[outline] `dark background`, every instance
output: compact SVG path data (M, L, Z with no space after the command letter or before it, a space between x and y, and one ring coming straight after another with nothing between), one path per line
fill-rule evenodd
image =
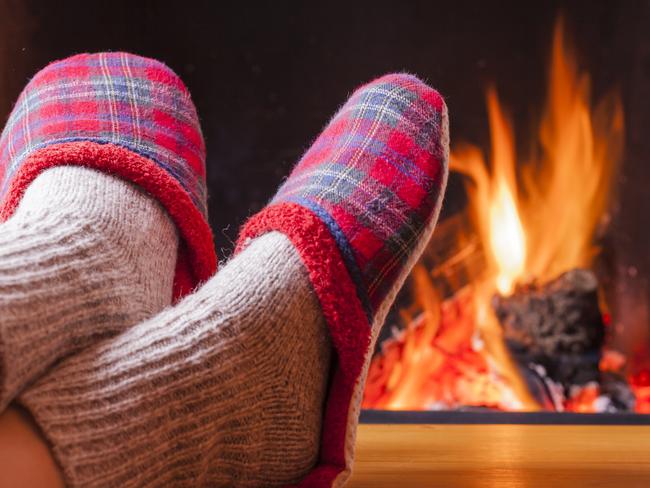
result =
M650 1L556 1L534 2L511 1L343 2L237 2L153 1L67 2L0 0L0 117L5 118L25 82L46 63L81 51L124 50L160 59L177 71L190 88L201 118L208 149L209 202L210 218L221 259L230 253L239 225L271 197L277 185L349 93L359 84L387 72L404 70L417 74L442 92L450 109L452 141L467 140L487 146L488 134L483 98L485 83L496 82L502 99L511 109L521 137L537 117L544 94L546 64L554 18L563 10L583 68L592 73L595 96L617 84L622 90L626 119L626 158L617 182L620 198L615 202L611 243L620 284L613 304L622 320L648 323L647 279L650 273L649 177L650 143ZM465 205L461 179L452 176L443 215L453 214Z

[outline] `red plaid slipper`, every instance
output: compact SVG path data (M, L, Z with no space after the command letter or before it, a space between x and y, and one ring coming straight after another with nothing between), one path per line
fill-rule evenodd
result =
M35 75L19 97L0 138L0 222L8 219L16 208L26 188L45 169L60 165L81 165L110 173L137 184L160 202L175 222L181 237L174 287L174 298L179 299L215 273L216 260L211 231L207 222L205 168L205 148L196 111L187 89L175 73L158 61L124 53L98 53L77 55L51 64Z
M366 375L376 338L397 293L430 238L437 220L447 178L448 142L447 109L440 95L413 76L397 74L385 76L358 89L336 115L301 160L268 206L246 223L240 235L238 251L242 250L250 240L266 232L277 230L287 235L300 253L327 321L336 355L325 410L319 464L299 485L306 487L340 486L348 479L351 470L357 423Z

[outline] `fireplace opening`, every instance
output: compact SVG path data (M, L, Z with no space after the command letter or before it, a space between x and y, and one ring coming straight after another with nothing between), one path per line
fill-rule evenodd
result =
M624 164L625 108L617 85L597 97L592 95L590 74L581 66L563 15L559 15L549 39L546 99L530 127L515 127L499 91L498 78L484 90L490 141L482 146L455 136L450 157L450 172L462 175L467 199L466 208L442 220L396 305L371 363L362 408L375 410L476 411L599 413L650 413L650 329L645 317L622 312L626 276L634 275L634 269L618 270L612 247L613 220L619 188L617 176ZM527 152L515 140L525 132L530 143Z
M411 71L443 93L451 112L452 172L440 223L429 246L401 294L380 336L368 378L363 408L381 412L442 412L438 418L458 418L458 413L514 419L514 412L558 412L575 422L575 412L608 412L598 417L604 422L624 413L649 420L650 385L650 228L646 223L650 112L650 64L649 5L645 2L597 2L581 0L530 3L507 1L496 5L472 0L458 3L412 2L395 9L392 2L352 3L341 12L321 2L302 7L219 5L199 2L180 12L149 3L133 10L132 2L113 2L95 10L79 9L86 21L49 3L10 2L12 15L1 19L0 61L5 69L0 79L0 106L8 114L25 81L48 62L77 53L81 38L87 51L124 50L164 60L186 81L199 109L208 146L209 215L220 257L228 258L245 218L262 209L327 120L355 86L388 72ZM556 19L557 9L564 11L563 20Z

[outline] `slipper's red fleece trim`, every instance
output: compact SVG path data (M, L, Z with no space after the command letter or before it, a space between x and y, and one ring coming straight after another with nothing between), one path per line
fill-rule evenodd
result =
M371 328L337 245L325 224L307 208L294 203L280 203L266 208L249 220L243 227L238 240L237 253L244 249L250 240L270 231L280 231L289 238L300 254L328 325L336 355L333 364L332 378L325 407L319 463L297 486L304 487L330 487L338 474L346 468L345 449L346 431L354 386L361 373L366 352L370 344Z
M12 179L8 191L0 205L0 222L7 220L14 212L28 186L40 173L49 168L65 165L78 165L102 171L122 178L139 186L158 200L167 211L176 225L182 238L179 247L173 293L174 301L189 293L216 272L217 264L211 230L205 219L177 180L151 160L120 146L86 141L54 144L35 151L27 157Z

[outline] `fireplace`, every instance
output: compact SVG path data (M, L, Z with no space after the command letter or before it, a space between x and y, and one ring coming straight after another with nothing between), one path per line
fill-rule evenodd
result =
M646 106L650 96L650 9L645 2L598 2L583 0L543 2L408 2L397 9L392 1L354 2L339 9L321 1L302 6L196 2L180 10L170 2L101 2L90 10L77 0L64 9L50 2L5 0L0 25L0 107L6 115L27 78L50 61L78 52L121 49L165 60L186 81L199 109L208 146L209 213L220 258L228 257L241 222L262 207L326 121L355 86L389 71L410 70L432 84L446 97L450 112L452 143L452 172L440 223L431 243L399 297L380 338L369 376L362 419L372 422L551 422L649 423L650 386L650 268L647 182L650 178L650 112ZM586 164L571 175L561 171L577 169L566 161Z
M440 222L431 243L400 294L378 341L367 384L357 442L357 459L351 487L438 486L647 486L650 468L650 267L647 183L650 179L650 3L642 1L558 0L543 2L457 0L453 2L244 2L106 2L56 2L0 0L0 112L7 114L26 80L47 63L81 51L124 50L164 60L186 81L198 108L208 148L209 215L220 259L230 255L241 223L264 206L314 137L355 86L388 72L411 71L443 93L450 111L452 145L451 174Z
M422 259L415 267L380 339L369 370L363 403L364 419L409 419L416 410L418 419L501 422L500 412L534 413L505 416L512 421L583 422L579 414L590 414L588 422L647 422L650 411L650 326L647 315L647 282L630 256L621 258L617 242L634 237L620 199L627 186L639 184L625 179L626 168L638 163L625 153L625 107L620 86L615 83L594 95L591 74L583 68L565 17L560 13L548 35L546 92L540 107L528 107L532 115L528 125L517 126L495 80L485 88L486 121L491 138L480 145L455 134L450 157L450 171L463 179L466 204L441 221ZM454 201L459 187L451 187L447 199Z

